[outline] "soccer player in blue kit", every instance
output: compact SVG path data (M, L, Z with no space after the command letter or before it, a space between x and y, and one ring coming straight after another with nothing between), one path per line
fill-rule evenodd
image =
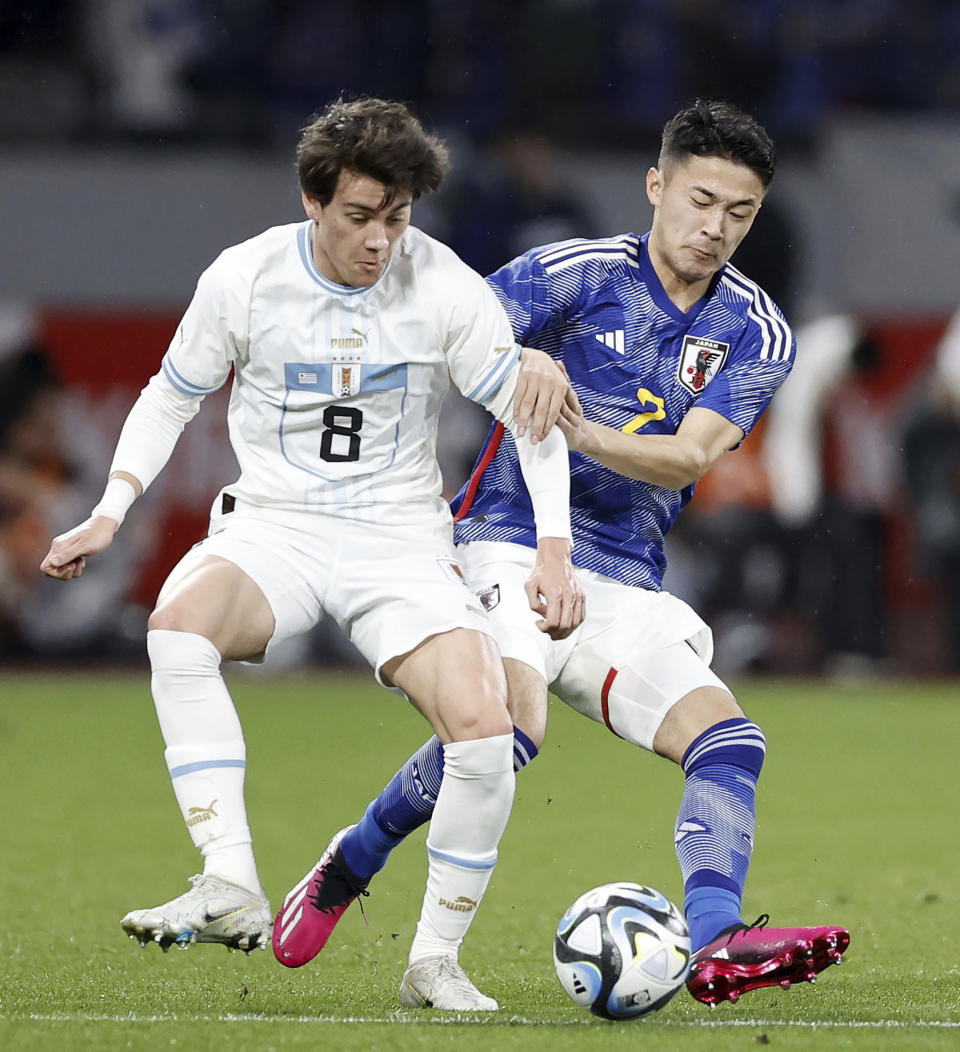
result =
M688 987L694 998L711 1005L753 989L808 980L842 958L850 933L838 926L779 928L744 923L740 908L754 839L756 786L765 754L765 737L711 668L712 631L686 603L662 590L664 536L691 498L698 479L748 434L792 368L795 339L781 313L762 288L727 262L755 220L774 171L774 147L762 126L728 103L698 101L666 123L657 165L646 172L646 191L654 211L650 232L596 240L573 240L530 250L488 278L507 311L518 343L539 347L564 366L571 386L559 423L571 448L571 514L575 566L586 597L586 620L564 639L542 632L523 587L536 553L533 517L510 434L494 423L469 480L453 502L458 548L467 578L492 620L507 674L518 770L536 756L545 734L548 690L617 735L680 764L685 781L674 833L693 951ZM410 758L356 824L336 833L318 863L285 898L274 924L273 948L279 962L296 968L319 953L340 917L400 841L430 816L443 771L443 749L436 736ZM430 984L415 991L419 1004L432 1004Z

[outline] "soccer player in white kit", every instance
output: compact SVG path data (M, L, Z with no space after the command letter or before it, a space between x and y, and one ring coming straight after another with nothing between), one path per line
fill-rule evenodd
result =
M505 312L486 283L445 247L409 225L413 200L440 185L447 152L401 104L367 99L332 104L304 130L298 148L298 172L307 221L273 228L223 252L205 272L161 365L126 418L103 498L84 523L55 539L41 569L64 581L81 574L86 558L108 547L129 506L158 474L203 398L234 376L227 423L242 474L214 502L208 537L186 554L165 582L147 628L153 693L175 795L205 868L189 891L158 907L131 911L121 923L130 936L162 945L216 942L248 950L265 943L273 920L256 869L244 801L245 746L241 726L219 670L222 660L260 660L276 642L311 628L328 611L371 663L380 681L405 693L445 744L446 770L429 833L427 890L403 985L430 989L433 1006L459 1010L493 1010L497 1002L477 991L458 964L458 950L491 875L514 794L513 737L502 664L484 610L462 580L436 458L437 413L451 381L516 433L541 539L528 593L544 630L561 636L581 622L584 604L570 561L569 468L566 442L553 423L567 383L554 367L529 355L528 379Z

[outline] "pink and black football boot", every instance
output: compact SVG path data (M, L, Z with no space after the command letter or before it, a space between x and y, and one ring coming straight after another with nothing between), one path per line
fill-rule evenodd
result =
M347 866L340 848L340 840L354 826L347 826L334 835L317 863L286 896L273 924L272 944L276 959L283 965L293 968L306 964L322 950L339 920L350 904L360 896L367 896L367 881L358 878Z
M687 980L688 989L694 998L713 1007L721 1001L735 1002L743 993L763 987L779 986L785 989L798 982L814 982L819 974L830 965L840 963L850 941L849 931L841 927L766 928L769 916L764 914L752 924L728 928L694 954Z

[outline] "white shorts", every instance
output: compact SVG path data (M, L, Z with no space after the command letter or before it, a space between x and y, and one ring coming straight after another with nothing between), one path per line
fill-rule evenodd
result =
M328 612L374 668L379 681L382 664L394 657L408 652L430 636L462 627L493 635L485 610L467 587L452 540L452 527L443 523L397 527L349 520L316 512L279 512L237 505L232 513L211 515L209 535L186 556L192 559L214 554L235 564L259 586L270 606L277 624L267 650L283 640L309 630Z
M652 751L654 737L670 707L693 690L706 686L728 689L709 667L713 651L712 631L686 603L671 594L629 586L588 570L577 570L586 601L586 619L567 639L555 641L536 627L538 616L531 610L523 586L534 566L535 550L522 545L497 542L474 542L457 546L468 581L486 609L502 656L522 661L539 673L557 698L626 739Z

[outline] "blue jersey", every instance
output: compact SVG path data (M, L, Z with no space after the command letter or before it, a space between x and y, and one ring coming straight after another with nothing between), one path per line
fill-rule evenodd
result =
M509 314L517 342L539 348L564 363L587 419L632 434L674 434L687 411L695 405L715 410L748 434L791 369L795 348L794 337L781 312L759 286L727 263L715 276L706 295L685 314L667 297L647 255L647 237L628 234L608 239L568 241L530 250L487 278ZM659 591L666 564L663 537L693 495L693 484L679 491L628 478L575 451L571 455L571 520L574 542L573 563L632 585ZM496 423L488 436L469 480L453 501L456 541L505 541L536 546L532 507L520 472L513 437Z

